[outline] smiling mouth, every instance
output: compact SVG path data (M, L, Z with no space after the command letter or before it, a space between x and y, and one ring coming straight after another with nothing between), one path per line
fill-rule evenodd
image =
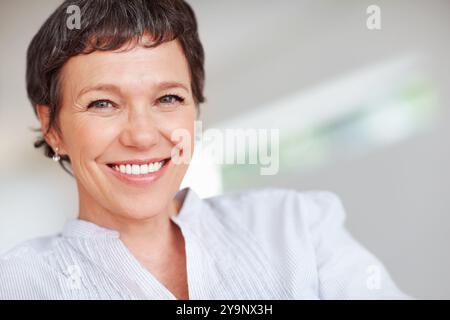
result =
M122 174L132 176L140 176L154 173L159 171L169 162L170 158L165 158L167 159L163 159L156 161L136 161L113 163L108 163L107 166L116 171Z

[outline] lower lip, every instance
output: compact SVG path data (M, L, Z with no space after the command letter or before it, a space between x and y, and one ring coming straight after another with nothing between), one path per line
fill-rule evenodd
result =
M157 171L146 174L134 175L128 174L124 174L107 165L106 166L109 171L117 178L121 181L131 186L138 187L147 187L151 185L155 180L159 179L169 165L171 160L167 160L165 164Z

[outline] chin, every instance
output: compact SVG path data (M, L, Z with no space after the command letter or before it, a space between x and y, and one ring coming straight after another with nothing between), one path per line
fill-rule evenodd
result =
M144 198L142 194L140 197L132 197L132 200L128 199L122 199L125 200L121 203L118 203L116 207L121 209L113 210L113 212L121 212L125 216L129 218L140 220L150 218L154 216L165 212L171 200L167 197L159 197L148 195Z

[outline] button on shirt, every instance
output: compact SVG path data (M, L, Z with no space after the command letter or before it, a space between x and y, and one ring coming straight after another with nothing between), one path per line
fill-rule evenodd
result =
M345 212L337 196L328 192L302 192L280 189L266 189L237 192L201 200L192 189L184 189L177 194L185 199L180 212L170 218L181 229L185 242L189 299L403 299L410 298L397 288L382 263L366 249L353 239L344 227ZM34 239L21 244L0 257L0 299L177 299L174 295L147 270L139 262L130 252L121 240L119 232L79 219L72 219L67 221L62 233L52 236Z

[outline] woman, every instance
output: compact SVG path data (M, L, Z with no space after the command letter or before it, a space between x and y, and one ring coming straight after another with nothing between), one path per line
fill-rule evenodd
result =
M292 190L266 189L231 194L202 200L190 189L178 190L188 165L184 160L192 154L194 126L199 106L204 100L204 56L193 11L183 0L137 1L102 0L71 0L63 3L46 21L31 42L27 57L27 88L30 101L41 123L43 136L35 145L45 148L45 154L61 164L66 171L69 164L77 184L79 200L79 218L68 221L61 234L27 241L0 258L0 299L287 299L406 298L397 288L380 262L349 235L343 227L344 211L337 197L327 192L300 193ZM68 28L68 6L79 8L81 28ZM174 134L176 130L186 133L188 140Z

